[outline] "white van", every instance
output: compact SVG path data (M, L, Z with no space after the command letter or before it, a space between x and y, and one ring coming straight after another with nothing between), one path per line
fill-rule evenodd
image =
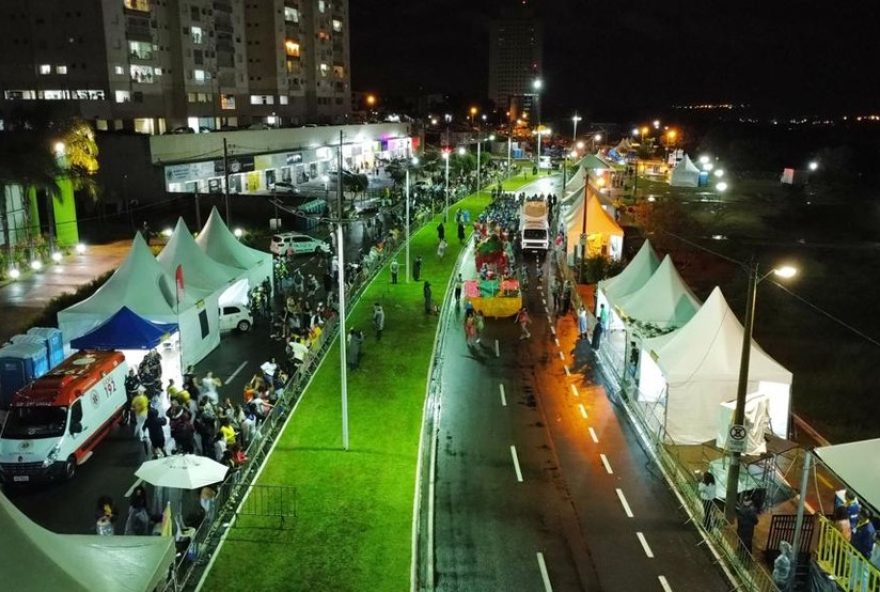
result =
M21 389L13 398L0 439L0 475L5 483L20 484L74 477L77 466L90 459L94 449L119 421L127 400L124 383L128 367L121 352L83 351L73 355L48 373Z
M301 233L293 232L274 234L270 243L270 251L277 255L284 255L290 250L294 255L305 254L312 254L329 253L331 249L327 241L318 239Z
M219 327L221 331L237 330L241 332L245 332L249 331L253 324L253 317L249 309L243 305L228 305L220 308L219 315Z

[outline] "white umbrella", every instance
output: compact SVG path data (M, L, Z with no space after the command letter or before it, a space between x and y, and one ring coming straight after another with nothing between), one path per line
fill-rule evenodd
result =
M228 467L206 457L190 454L175 455L144 462L134 475L155 486L191 490L222 481L228 471Z

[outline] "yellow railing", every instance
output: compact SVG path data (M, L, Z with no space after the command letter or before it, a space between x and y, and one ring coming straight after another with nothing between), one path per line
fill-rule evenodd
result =
M834 526L831 522L819 515L819 539L816 553L817 563L825 572L834 577L838 585L847 592L880 592L880 571L869 562Z

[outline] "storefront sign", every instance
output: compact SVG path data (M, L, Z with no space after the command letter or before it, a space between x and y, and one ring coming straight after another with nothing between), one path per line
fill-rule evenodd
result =
M214 161L190 163L165 166L165 175L166 183L182 183L190 181L195 181L214 176L217 166ZM222 161L219 161L219 168L222 175Z
M289 165L301 163L303 161L303 157L301 152L296 152L292 153L286 153L286 164Z

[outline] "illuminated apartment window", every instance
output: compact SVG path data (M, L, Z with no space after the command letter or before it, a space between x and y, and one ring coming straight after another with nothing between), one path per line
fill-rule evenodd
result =
M336 65L333 69L334 77L340 79L344 78L344 67L340 65Z
M333 31L337 32L341 32L343 29L343 25L341 21L339 20L333 19L332 22L332 27Z
M114 73L117 75L124 75L125 71L123 67L121 66L115 66L114 69Z
M115 103L125 103L130 101L131 99L130 91L124 90L116 90L115 93Z
M193 71L193 75L194 81L198 84L202 84L208 79L207 74L205 70L197 69Z
M145 12L150 12L150 0L123 0L124 7L127 9Z
M328 75L329 71L329 67L327 64L321 63L319 69L320 69L320 73L322 77L326 77Z
M326 10L326 4L325 0L319 0L318 3L318 11L323 14Z
M221 95L220 105L222 110L236 110L236 97L233 95Z
M203 32L202 27L194 26L190 28L191 32L192 42L195 44L201 44L203 41Z
M57 65L55 68L56 74L62 75L66 75L68 73L68 69L66 65Z
M129 41L129 51L130 57L141 60L150 60L154 58L153 49L153 45L150 43L138 41Z
M250 101L251 105L270 105L274 104L274 95L250 95Z
M285 41L285 49L287 57L300 57L300 44L292 40L289 39Z
M287 105L288 103L288 96L283 95L279 95L279 104L283 105Z
M286 22L295 23L299 23L299 13L298 9L291 7L285 6L284 11L284 18Z
M141 84L150 84L155 83L153 67L151 66L132 64L130 67L130 75L131 81Z
M41 75L46 75L51 74L52 69L50 64L43 64L39 66L39 71Z

